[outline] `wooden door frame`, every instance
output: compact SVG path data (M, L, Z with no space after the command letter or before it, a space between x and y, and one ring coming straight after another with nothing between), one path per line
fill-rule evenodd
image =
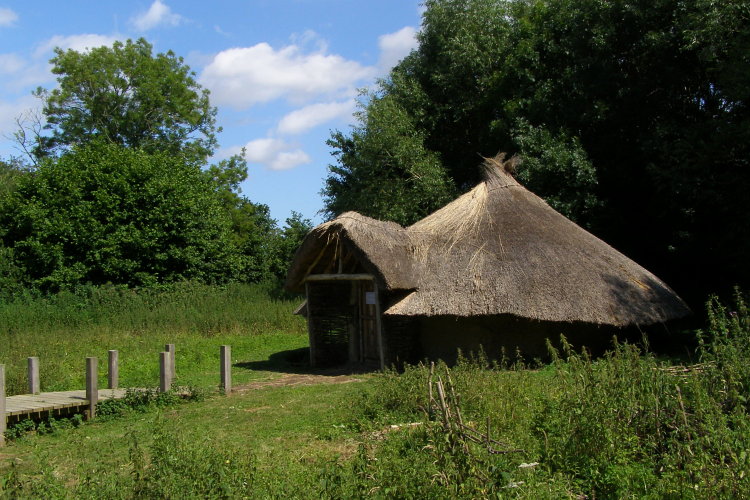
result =
M375 295L375 319L376 341L379 353L380 369L384 370L385 366L384 359L384 346L382 332L381 310L379 288L372 274L341 274L310 274L305 279L305 292L307 303L307 319L308 333L310 348L310 361L311 367L315 367L315 350L316 352L314 329L312 323L313 314L309 297L309 283L320 281L372 281L373 285L373 292ZM361 337L362 332L358 333Z

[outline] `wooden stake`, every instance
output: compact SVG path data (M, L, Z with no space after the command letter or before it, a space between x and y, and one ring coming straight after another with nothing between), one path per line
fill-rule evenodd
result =
M165 351L160 353L160 393L168 392L171 388L172 383L170 361L170 353Z
M119 381L119 365L118 367L119 359L119 354L117 350L109 350L108 363L108 389L117 389Z
M6 403L5 380L5 365L0 363L0 447L4 445L5 441L6 421Z
M88 406L87 419L91 420L95 418L96 405L98 401L98 361L96 357L86 357L86 398L88 401Z
M28 377L28 388L30 394L40 394L39 362L39 357L28 357L28 367L27 371Z
M231 346L227 345L222 345L220 348L220 387L226 396L230 393L232 389L231 374Z
M176 377L175 362L175 344L165 344L165 351L170 353L170 366L171 378L173 381Z

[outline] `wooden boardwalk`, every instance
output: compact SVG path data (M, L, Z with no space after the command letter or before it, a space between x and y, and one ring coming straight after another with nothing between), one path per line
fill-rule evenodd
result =
M6 397L5 415L8 421L17 421L29 417L43 417L49 414L58 415L82 411L90 405L86 395L86 390L74 390L72 391L48 392L33 395L29 394L10 396ZM99 389L97 402L109 399L120 399L125 397L126 389Z

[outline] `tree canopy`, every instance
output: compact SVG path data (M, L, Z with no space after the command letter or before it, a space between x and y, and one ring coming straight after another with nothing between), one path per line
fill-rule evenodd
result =
M29 289L51 292L87 284L112 284L142 287L185 280L213 283L236 281L255 282L283 278L293 252L311 223L294 213L283 228L271 217L269 207L241 196L240 184L247 178L247 163L242 153L208 165L216 146L215 108L210 105L208 91L200 86L184 60L171 52L153 55L151 45L143 39L80 52L57 49L51 62L60 86L50 91L39 89L34 93L45 101L38 128L21 129L15 137L30 154L34 167L27 167L16 161L0 162L0 298Z
M194 74L181 58L170 51L153 55L151 45L143 38L136 41L116 42L110 47L103 46L82 52L57 48L51 61L52 71L57 77L58 87L50 91L39 88L35 94L44 100L43 113L46 119L45 127L52 135L41 136L35 150L36 156L45 156L59 148L65 149L97 140L105 140L112 143L149 152L163 151L182 154L194 161L205 161L213 152L217 144L215 119L216 109L209 104L209 92L194 81Z
M210 282L220 282L235 278L239 270L238 257L231 242L230 222L213 191L209 180L199 168L167 153L149 153L111 144L95 142L73 148L59 158L43 160L33 174L22 177L14 193L0 200L0 242L13 252L15 263L22 270L26 285L52 291L83 283L99 284L110 283L143 286L188 279Z
M366 102L357 126L347 134L335 131L330 142L338 164L331 166L324 194L329 216L354 208L367 215L404 222L416 220L433 200L434 191L409 189L409 196L394 197L392 192L378 192L379 181L392 179L392 172L409 172L412 157L429 158L431 179L443 178L441 192L458 194L478 182L480 156L490 157L501 151L522 156L518 177L528 188L547 199L551 205L675 285L679 292L694 298L750 279L750 267L745 256L750 252L750 221L744 194L750 189L748 98L750 86L750 4L744 1L678 0L638 0L427 0L418 47L395 68ZM381 196L392 206L380 211L377 201Z

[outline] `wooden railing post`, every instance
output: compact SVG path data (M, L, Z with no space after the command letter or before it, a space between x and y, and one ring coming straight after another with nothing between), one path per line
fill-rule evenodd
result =
M230 394L232 389L231 376L231 346L227 345L222 345L220 348L220 389L226 394Z
M171 376L170 359L170 353L165 351L160 353L160 384L159 388L161 393L168 392L171 388L172 380Z
M165 344L165 351L171 355L169 357L171 377L172 381L176 377L175 362L175 344Z
M5 365L0 363L0 446L3 446L5 442L6 420L6 403L5 380Z
M96 405L98 401L98 361L96 357L86 357L86 398L88 402L87 420L91 420L95 418L96 409Z
M108 350L108 389L117 389L119 382L119 354L117 350Z
M39 357L28 357L27 362L28 360L27 376L28 374L28 389L30 394L40 394L39 362Z

